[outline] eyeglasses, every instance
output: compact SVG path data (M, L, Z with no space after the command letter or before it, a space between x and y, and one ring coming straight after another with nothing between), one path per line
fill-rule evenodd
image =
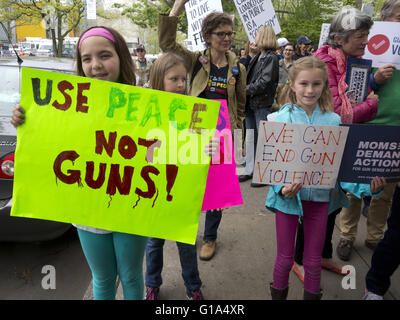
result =
M211 32L211 34L214 34L217 35L220 39L224 39L227 35L229 39L230 38L231 38L235 36L236 32Z
M146 50L142 49L136 49L136 52L144 52Z

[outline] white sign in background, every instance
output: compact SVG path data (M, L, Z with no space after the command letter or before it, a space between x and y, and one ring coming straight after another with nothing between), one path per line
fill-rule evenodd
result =
M223 12L221 0L189 0L185 5L186 14L188 22L188 38L191 42L192 51L197 51L204 50L206 47L204 39L202 37L201 28L203 19L209 14L213 12Z
M96 0L87 0L86 2L87 6L86 11L87 9L87 19L90 20L96 20Z
M264 25L268 25L272 26L276 35L280 33L281 29L273 6L271 0L234 0L237 9L241 18L242 22L244 26L250 42L254 42L255 40L256 34L259 27Z
M319 43L318 47L320 47L324 45L324 44L328 39L330 27L330 24L328 23L323 23L321 27L321 31L320 36Z
M374 22L369 35L369 42L366 48L365 53L363 57L365 59L372 59L372 67L379 67L386 64L394 64L397 70L400 70L400 22Z

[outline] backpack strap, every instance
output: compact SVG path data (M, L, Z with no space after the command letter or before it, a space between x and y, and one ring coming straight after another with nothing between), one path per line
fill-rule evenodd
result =
M203 55L205 55L207 49L205 49L202 54L201 51L197 56L195 64L193 68L192 74L190 80L190 86L191 88L194 79L200 69L201 69L202 65L202 64L199 59Z
M193 68L192 74L190 80L190 87L192 86L193 80L202 66L202 64L199 60L202 55L205 55L207 49L205 49L202 54L201 51L197 56L195 64ZM233 69L232 72L234 77L235 77L237 83L240 77L240 63L238 59L237 61L236 68L237 68L235 73ZM234 66L232 69L235 68Z

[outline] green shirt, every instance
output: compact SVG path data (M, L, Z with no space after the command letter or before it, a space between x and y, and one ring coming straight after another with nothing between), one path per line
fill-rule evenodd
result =
M379 96L378 109L377 115L375 119L369 122L375 124L400 125L400 70L395 70L391 79L390 79L384 84L380 85L379 89L374 92ZM373 73L377 70L374 68Z

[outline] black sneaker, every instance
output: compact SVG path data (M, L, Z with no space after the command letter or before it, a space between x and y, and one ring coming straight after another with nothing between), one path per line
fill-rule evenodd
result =
M377 245L377 243L367 241L366 239L365 241L365 246L373 251L376 249Z
M340 259L344 261L348 261L350 257L352 250L353 246L353 242L344 238L341 238L336 249L337 254Z
M252 179L252 175L239 175L239 182L242 182Z
M197 290L190 292L186 291L188 292L186 292L188 300L204 300L204 298L202 293L200 289L198 290Z
M252 182L250 186L253 188L265 187L267 185L263 184L257 183Z
M146 290L146 295L145 300L158 300L159 288L147 287Z

